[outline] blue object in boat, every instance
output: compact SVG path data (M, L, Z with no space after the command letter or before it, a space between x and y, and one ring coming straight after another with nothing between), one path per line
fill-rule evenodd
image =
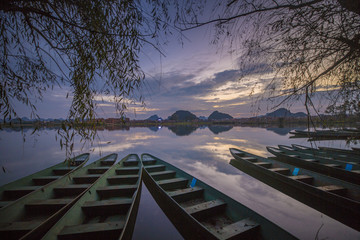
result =
M352 170L353 165L351 164L346 164L345 170L350 171Z
M191 183L190 186L192 188L195 186L196 182L196 178L193 178Z
M292 172L293 176L297 176L299 171L299 168L294 168L293 173Z

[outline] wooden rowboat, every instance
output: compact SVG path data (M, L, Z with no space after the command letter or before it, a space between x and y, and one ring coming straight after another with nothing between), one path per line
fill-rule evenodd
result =
M349 157L354 157L359 159L360 157L360 152L352 150L344 149L335 148L327 147L319 147L320 150L330 153L340 154L347 155Z
M303 154L293 150L289 147L282 145L280 149L273 147L266 147L269 152L276 156L276 159L283 162L297 166L313 171L321 173L336 178L356 184L360 185L360 166L355 163L347 163L331 159L318 157L312 157L311 155Z
M74 205L46 234L42 239L59 239L57 240L68 239L131 239L136 218L140 199L141 189L142 166L139 157L134 154L130 154L115 165L108 171L90 188L86 192Z
M348 161L355 162L358 164L360 164L360 157L358 156L350 156L346 154L335 152L329 152L325 151L315 148L304 146L296 144L291 144L292 148L297 151L311 154L315 156L327 157L344 161Z
M159 159L149 154L142 154L142 161L144 169L143 174L144 182L152 195L167 216L185 239L274 239L274 235L278 239L295 239L295 237L255 212L199 180L166 162Z
M111 154L84 167L71 172L67 176L46 185L35 191L0 209L0 239L40 239L43 234L65 213L92 184L114 164L117 158L117 154ZM34 237L29 238L25 235L30 233Z
M85 153L67 161L65 161L43 170L2 186L0 188L0 208L1 208L28 194L33 191L37 190L42 186L46 185L67 175L69 173L81 167L88 161L90 153Z
M359 231L360 229L360 187L354 184L304 169L272 159L260 157L231 147L230 152L234 158L230 162L231 165L284 193L349 226Z

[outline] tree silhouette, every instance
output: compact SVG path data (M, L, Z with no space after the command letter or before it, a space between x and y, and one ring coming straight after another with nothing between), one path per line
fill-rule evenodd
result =
M219 44L240 54L240 69L246 69L250 66L258 65L265 66L274 73L274 78L267 85L261 99L271 100L280 97L277 106L289 100L293 100L305 94L305 105L308 110L312 107L317 110L313 103L312 98L317 91L327 92L329 112L341 109L346 109L348 113L360 112L360 65L360 2L349 0L259 0L249 1L239 0L217 1L217 2L205 0L192 5L188 15L184 14L178 27L184 31L212 24L215 28L213 43ZM211 3L213 7L212 19L205 19L201 12L207 12L206 7ZM245 70L243 77L248 74Z
M137 96L134 90L138 89L144 78L144 74L139 65L139 53L143 47L149 45L158 50L162 42L158 33L164 34L167 24L164 20L168 17L167 6L160 0L152 1L124 0L118 1L84 0L80 1L64 0L36 0L32 1L18 0L3 0L0 4L0 97L0 113L4 119L18 117L16 102L24 103L31 111L31 118L38 117L36 109L36 102L42 99L44 92L57 86L70 88L67 97L73 100L68 115L68 121L64 123L59 133L65 140L61 145L65 145L67 149L72 149L74 136L78 134L86 139L94 139L95 130L90 128L78 128L85 120L92 123L96 116L97 99L106 96L110 96L118 113L122 115L128 105L129 101L136 100L142 102L141 96ZM71 130L74 126L78 126L76 131Z

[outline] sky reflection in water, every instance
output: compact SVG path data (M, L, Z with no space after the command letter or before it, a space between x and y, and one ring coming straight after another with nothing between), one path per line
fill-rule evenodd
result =
M90 163L101 156L115 152L119 154L120 159L130 153L150 153L164 160L169 162L228 195L277 224L301 239L314 239L320 226L319 239L360 239L360 233L287 196L233 167L229 163L231 156L229 151L230 147L238 148L260 156L272 156L265 150L267 145L275 146L279 144L289 145L295 143L310 146L306 139L290 139L285 129L274 128L270 129L261 128L239 127L211 128L177 127L169 128L133 128L129 130L99 131L99 139L93 147L85 146L82 152L91 151ZM0 173L0 185L50 166L64 159L64 153L60 148L59 143L55 141L55 130L41 130L35 138L30 135L31 131L26 132L26 140L23 144L21 133L12 131L0 131L0 164L5 167L6 173ZM167 239L171 236L176 239L180 238L154 202L144 187L140 210L135 228L134 239L146 236L155 239ZM339 147L347 147L344 141L323 141L316 143L320 146ZM79 145L76 153L80 153L80 146ZM163 233L166 225L166 233Z

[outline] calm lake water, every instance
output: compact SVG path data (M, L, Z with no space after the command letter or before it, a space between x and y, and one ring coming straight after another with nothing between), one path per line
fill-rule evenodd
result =
M90 163L109 153L118 153L120 159L131 153L141 154L147 152L169 162L219 190L262 215L301 239L315 239L318 232L318 239L360 239L360 233L303 204L272 188L231 166L229 162L232 157L229 151L229 147L235 147L260 156L270 156L265 147L269 145L274 146L280 144L289 145L294 143L309 146L323 146L349 148L356 145L346 145L345 141L322 141L310 143L305 139L290 139L289 129L283 128L268 128L234 127L219 126L210 128L206 127L199 128L180 126L169 128L165 127L139 128L132 128L128 130L99 131L99 137L93 147L85 145L82 149L80 143L75 147L76 153L91 152ZM0 179L0 185L2 185L60 162L65 158L65 153L61 150L59 142L55 140L56 130L46 129L37 131L36 135L31 135L32 130L25 131L25 143L21 132L12 130L0 130L0 165L5 168L5 173L1 170ZM179 234L159 208L144 185L136 224L133 239L182 239Z

